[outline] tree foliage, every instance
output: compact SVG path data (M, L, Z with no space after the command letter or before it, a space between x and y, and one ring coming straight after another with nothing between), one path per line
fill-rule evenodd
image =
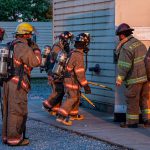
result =
M0 21L17 21L18 18L22 18L24 22L25 21L32 21L36 19L38 21L46 21L50 19L52 19L52 4L50 0L0 0Z

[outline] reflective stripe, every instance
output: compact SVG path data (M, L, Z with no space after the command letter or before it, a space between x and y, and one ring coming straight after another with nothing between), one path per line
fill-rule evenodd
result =
M30 76L31 72L31 67L29 67L26 65L24 65L24 68L28 75Z
M76 73L85 72L85 69L84 68L80 68L75 70Z
M78 110L74 111L72 111L71 110L70 115L74 115L78 114Z
M118 63L118 67L123 67L130 68L132 64L127 62L121 61L119 59Z
M41 60L38 55L37 57L36 55L37 61L38 59L39 64L41 64Z
M134 59L134 64L138 63L144 60L145 56L145 55L141 57L139 57Z
M67 66L66 68L68 72L69 71L73 70L73 68L71 68Z
M80 88L76 85L69 84L65 84L66 87L71 89L75 89L76 90Z
M21 86L26 89L29 89L28 83L27 85L23 80L21 83ZM15 82L17 84L19 81L19 77L13 77L11 80Z
M150 114L150 109L146 109L142 110L142 113L145 114Z
M138 41L134 43L130 46L129 45L130 50L132 50L136 48L141 45L144 45L140 42Z
M58 111L59 107L55 107L51 109L54 111Z
M12 139L7 139L7 143L13 145L15 145L19 143L23 138L21 136L20 138Z
M126 114L126 118L129 119L134 120L138 120L139 119L139 115L136 115Z
M147 76L143 76L143 77L132 79L130 79L126 81L128 85L129 84L130 84L142 82L147 80Z
M67 116L68 116L68 114L66 110L62 108L58 108L60 109L58 110L60 114Z
M81 81L81 85L84 86L89 83L86 81L88 80L83 80L85 81Z
M118 74L117 79L123 81L125 77L120 75L119 76Z
M49 103L48 100L45 100L44 102L49 108L53 108L52 107Z
M14 58L14 63L17 65L21 65L22 63L18 60Z

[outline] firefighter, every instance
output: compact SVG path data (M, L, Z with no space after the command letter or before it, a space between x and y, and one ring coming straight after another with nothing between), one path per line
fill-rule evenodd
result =
M3 41L4 37L5 31L4 29L0 27L0 42Z
M147 85L147 75L144 60L147 50L144 44L132 35L134 30L129 25L125 23L124 23L120 25L119 25L116 31L116 35L119 37L120 43L119 43L117 48L118 58L118 74L116 80L116 85L119 87L123 82L124 81L126 86L126 90L125 92L127 107L126 118L126 122L120 124L120 127L127 128L136 128L138 127L139 119L139 108L140 106L142 113L143 111L143 119L145 127L147 125L149 120L150 120L150 108L148 104L150 104L150 100L149 89L150 89Z
M142 97L143 95L143 103L142 107L143 105L142 109L143 121L144 119L143 123L144 121L144 127L150 127L150 93L149 95L150 91L150 46L149 48L144 61L145 61L146 70L147 74L147 78L148 80L144 85L142 95L143 93Z
M50 84L52 88L52 92L49 97L45 100L43 102L43 107L50 112L51 115L56 115L59 108L62 102L63 96L64 96L64 92L63 77L57 78L54 77L54 73L53 75L51 68L48 72L48 76L49 84ZM62 51L63 49L69 56L70 49L69 45L73 37L73 34L70 32L66 31L62 33L57 37L59 38L59 42L55 43L52 48L51 59L51 63L57 63L56 58L57 60L58 53Z
M32 36L34 33L34 29L32 25L28 23L24 22L23 22L16 27L15 35L15 39L11 42L10 47L12 48L13 46L13 52L12 69L11 76L9 76L8 80L4 81L3 86L3 99L4 103L3 108L3 117L2 136L2 140L4 144L7 144L11 146L21 146L28 145L29 143L29 139L25 138L25 134L27 115L28 111L27 110L27 105L28 101L27 99L27 95L30 89L30 74L33 67L37 67L40 66L41 62L41 53L39 48L37 44L31 40Z
M65 91L66 91L67 96L66 100L62 104L59 110L58 111L58 115L56 121L68 126L72 125L72 120L80 120L84 119L84 117L83 115L79 115L79 106L81 93L80 92L80 91L83 86L86 94L92 93L91 92L91 90L89 86L85 76L84 59L84 51L88 52L88 47L90 40L90 35L87 33L82 33L75 37L75 43L74 45L75 49L72 53L68 62L66 66L66 74L67 74L64 80ZM70 119L70 115L75 115L74 116L74 117L72 116L72 119Z
M46 71L46 73L50 74L48 72L52 70L54 64L55 63L51 62L51 46L47 45L45 45L44 48L44 54L42 56L42 62L40 67L40 71L42 74L42 71Z

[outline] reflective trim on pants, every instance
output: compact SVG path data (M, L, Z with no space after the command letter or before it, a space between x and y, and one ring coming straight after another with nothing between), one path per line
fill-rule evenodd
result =
M132 120L138 120L139 119L139 115L126 114L126 118Z

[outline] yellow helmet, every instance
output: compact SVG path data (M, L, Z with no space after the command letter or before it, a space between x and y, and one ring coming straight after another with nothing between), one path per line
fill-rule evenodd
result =
M20 23L16 28L16 29L15 33L18 34L22 34L20 35L27 34L33 34L34 30L34 27L30 24L26 22L22 22L24 23Z

